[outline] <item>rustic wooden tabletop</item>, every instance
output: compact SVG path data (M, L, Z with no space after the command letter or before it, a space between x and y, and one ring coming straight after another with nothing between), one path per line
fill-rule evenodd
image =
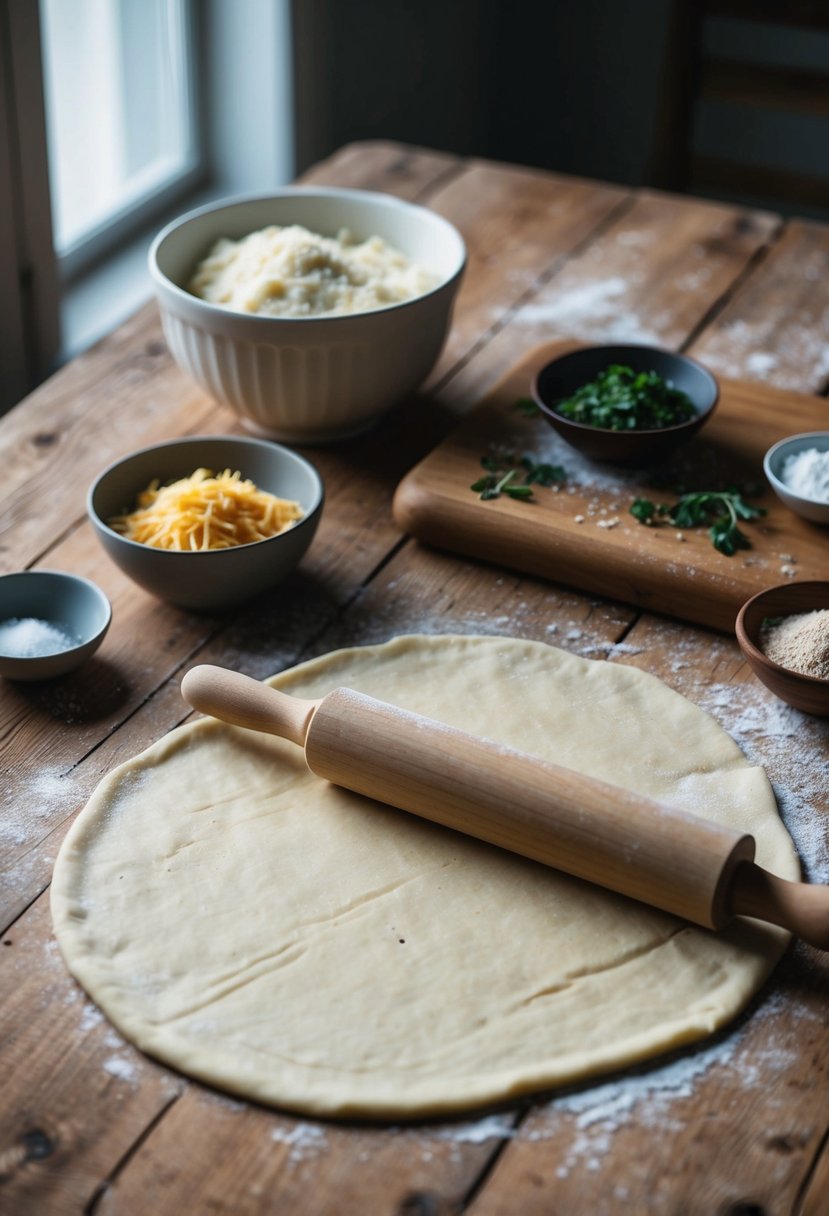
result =
M296 1213L305 1216L539 1216L543 1213L636 1213L809 1216L829 1211L829 963L813 949L793 946L753 1005L730 1028L695 1049L558 1094L442 1124L404 1127L317 1123L230 1099L157 1065L122 1040L65 971L51 932L47 895L52 866L65 831L102 776L185 719L178 680L193 660L215 661L261 677L338 646L379 641L402 632L490 632L550 640L580 654L643 667L713 713L770 776L810 877L829 881L827 840L829 724L791 712L755 682L731 637L422 547L395 528L389 504L397 482L529 349L554 338L648 341L696 355L717 373L822 395L829 379L829 228L765 213L383 143L349 146L305 176L305 181L376 189L428 204L459 226L471 255L450 339L423 395L402 404L362 440L309 451L327 485L327 508L317 537L301 568L280 590L227 617L204 617L170 607L140 592L105 558L84 516L85 489L104 464L137 447L183 433L237 431L235 416L203 395L171 362L152 304L54 377L0 422L0 571L55 567L91 576L111 598L115 618L101 652L77 674L44 685L1 683L2 789L0 1212L13 1216L67 1214Z

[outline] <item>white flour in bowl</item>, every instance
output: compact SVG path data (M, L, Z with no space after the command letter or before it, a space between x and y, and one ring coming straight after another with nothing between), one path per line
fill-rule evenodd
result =
M197 268L188 288L203 300L240 312L287 318L337 315L373 311L423 295L437 285L438 278L375 235L359 243L345 228L335 239L316 234L297 224L284 227L270 226L238 240L220 239Z

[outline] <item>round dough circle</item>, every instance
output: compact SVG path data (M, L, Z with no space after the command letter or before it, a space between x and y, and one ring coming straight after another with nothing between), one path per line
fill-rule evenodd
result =
M716 934L337 788L310 775L293 744L205 719L179 728L105 778L71 829L56 864L51 898L55 930L68 967L113 1022L139 1047L184 1072L244 1096L307 1113L397 1118L450 1112L564 1084L663 1052L711 1032L737 1013L762 983L788 940L785 933L747 920ZM312 698L342 684L755 833L759 862L785 878L799 877L798 863L766 777L709 716L650 675L620 664L581 659L543 644L498 637L418 636L331 654L274 677L273 685Z

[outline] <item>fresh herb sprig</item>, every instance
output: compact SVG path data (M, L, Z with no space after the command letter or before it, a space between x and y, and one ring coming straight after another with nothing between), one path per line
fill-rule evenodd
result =
M738 550L751 548L751 542L738 525L738 521L751 521L766 514L765 509L746 503L739 491L733 489L724 491L705 491L682 494L674 504L656 504L646 498L638 498L631 504L630 513L643 524L663 523L678 528L692 528L708 526L708 534L715 549L726 556L733 556Z
M481 464L488 474L474 482L469 488L485 500L495 499L504 494L514 499L525 500L533 498L533 485L550 487L565 480L566 474L562 467L543 462L536 462L528 454L518 457L515 453L499 449L481 458Z
M628 366L612 364L599 374L594 381L581 386L570 397L555 402L555 412L568 419L592 427L617 431L661 429L679 424L694 417L695 409L687 394L673 387L654 371L635 372Z

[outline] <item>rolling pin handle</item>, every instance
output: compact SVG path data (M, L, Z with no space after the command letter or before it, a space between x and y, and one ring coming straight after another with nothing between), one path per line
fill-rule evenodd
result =
M786 929L809 944L821 950L829 950L829 886L788 881L773 875L752 862L741 862L735 870L731 890L731 909L733 914L759 918Z
M192 667L185 675L181 683L181 696L192 708L235 725L280 736L304 747L310 722L318 706L318 701L295 698L240 673L209 664Z

